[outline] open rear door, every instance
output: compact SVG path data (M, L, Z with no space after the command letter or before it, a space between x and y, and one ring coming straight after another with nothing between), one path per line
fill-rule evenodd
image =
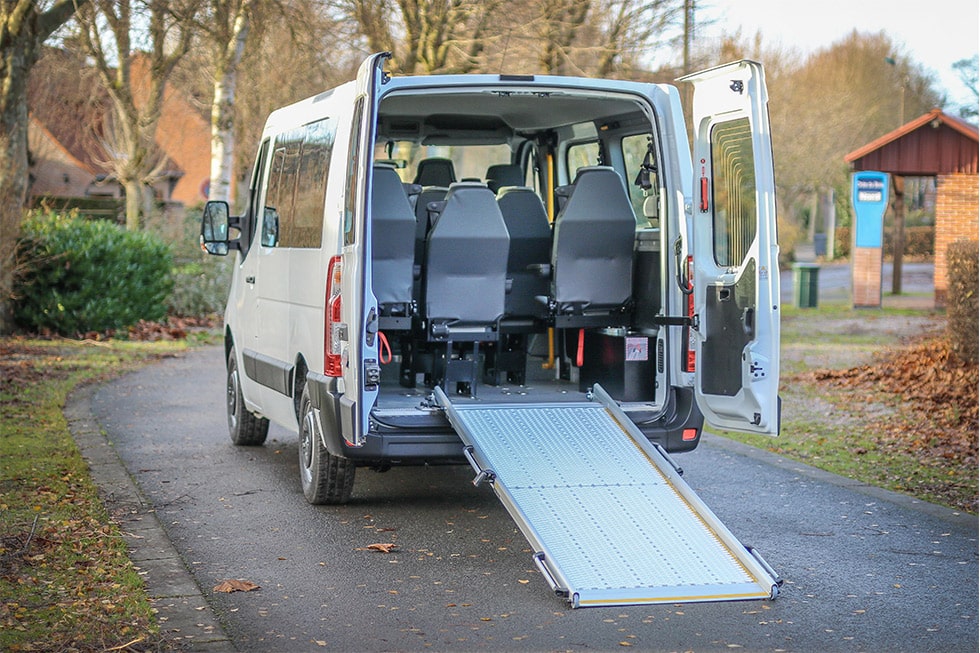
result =
M774 174L764 69L757 62L741 61L684 77L695 85L693 106L695 179L693 217L694 296L697 321L696 401L710 425L720 428L776 435L779 430L779 285Z
M352 125L345 197L342 254L342 320L347 326L346 333L347 341L343 358L344 392L340 399L342 436L351 446L362 446L368 429L369 415L379 392L378 319L376 303L372 293L369 200L372 180L370 174L375 136L377 105L381 87L388 77L383 68L391 53L379 53L370 56L360 66L356 81L356 94Z

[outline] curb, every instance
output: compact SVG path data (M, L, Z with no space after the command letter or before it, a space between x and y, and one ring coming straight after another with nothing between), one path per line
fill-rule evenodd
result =
M237 649L225 633L199 586L189 571L160 523L152 506L145 498L92 414L90 402L100 386L93 384L76 389L69 395L63 412L70 431L90 471L110 518L117 523L129 550L129 558L142 578L164 640L178 650L206 653L234 653Z

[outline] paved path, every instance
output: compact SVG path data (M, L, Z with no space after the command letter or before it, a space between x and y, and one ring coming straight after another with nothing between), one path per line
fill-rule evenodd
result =
M777 601L571 610L551 594L532 564L526 542L488 488L473 488L469 468L411 468L380 474L360 469L350 505L311 507L304 503L297 478L296 437L274 427L264 448L237 448L230 445L224 421L222 353L214 347L193 351L119 379L73 401L73 429L80 423L104 429L112 446L94 441L107 460L94 468L113 468L139 487L118 487L114 511L133 538L134 556L167 620L163 625L168 635L195 650L284 651L569 650L820 651L977 651L977 519L848 480L710 435L696 452L678 457L688 482L743 542L756 546L787 581ZM257 593L214 594L210 588L224 578L245 578L263 586ZM396 542L400 550L389 555L363 550L369 543Z

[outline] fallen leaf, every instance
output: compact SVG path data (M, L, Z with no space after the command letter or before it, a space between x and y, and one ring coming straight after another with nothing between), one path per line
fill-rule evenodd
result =
M376 543L368 545L366 548L369 550L373 550L378 551L385 553L389 553L398 547L398 545L394 543Z
M214 592L231 593L237 591L241 591L246 592L260 589L260 586L256 584L246 580L228 579L230 580L224 580L213 588Z

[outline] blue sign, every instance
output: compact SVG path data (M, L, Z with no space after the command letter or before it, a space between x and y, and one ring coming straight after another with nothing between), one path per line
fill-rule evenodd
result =
M855 210L855 247L882 247L883 231L883 218L888 204L889 194L889 174L875 171L865 171L852 174L852 204Z

